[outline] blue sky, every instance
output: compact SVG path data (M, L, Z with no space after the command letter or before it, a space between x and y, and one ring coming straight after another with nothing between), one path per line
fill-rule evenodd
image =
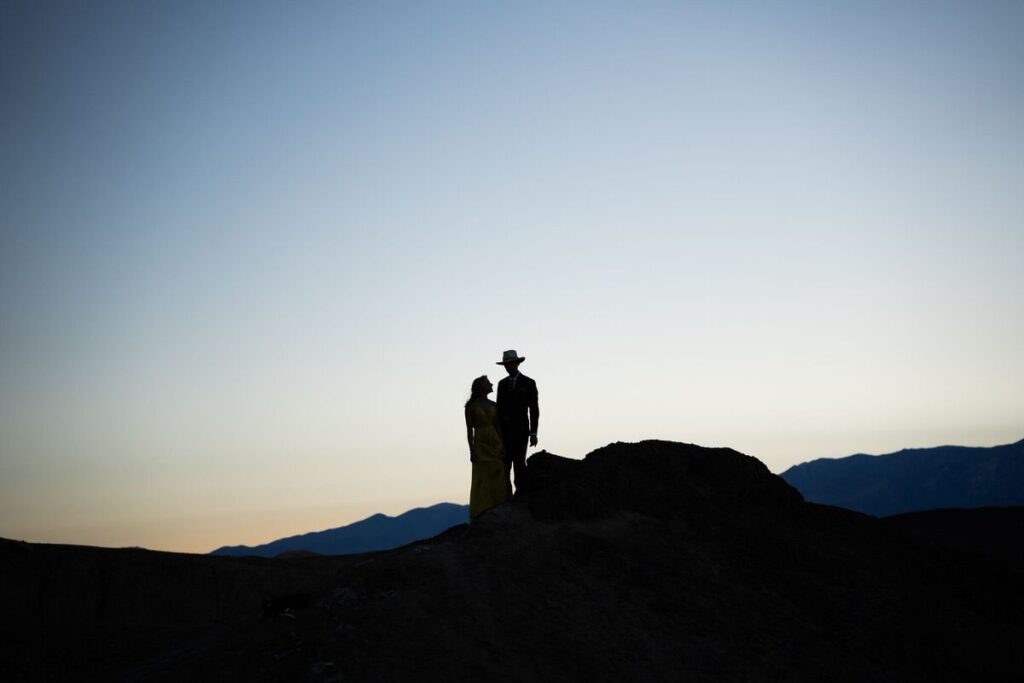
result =
M737 448L778 471L810 458L950 443L993 445L1024 437L1024 192L1024 50L1018 35L1024 14L1020 3L657 3L146 3L14 3L0 11L0 536L24 539L201 551L226 543L251 543L443 500L465 502L470 478L460 408L474 376L504 374L494 363L505 348L518 348L541 390L541 447L575 458L611 441L659 438Z

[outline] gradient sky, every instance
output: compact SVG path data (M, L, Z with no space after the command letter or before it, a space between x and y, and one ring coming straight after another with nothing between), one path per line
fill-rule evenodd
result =
M658 438L733 448L758 457L774 471L817 457L943 444L995 445L1024 438L1024 3L1017 2L308 2L82 2L0 3L0 537L205 552L221 544L252 543L442 501L467 502L470 474L461 407L474 376L501 377L500 352L515 347L540 387L542 448L575 458L612 441Z

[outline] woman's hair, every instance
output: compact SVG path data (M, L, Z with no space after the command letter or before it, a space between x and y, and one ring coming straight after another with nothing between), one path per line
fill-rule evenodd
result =
M473 403L486 397L487 387L489 381L486 375L475 378L471 386L471 394L465 404L467 408Z

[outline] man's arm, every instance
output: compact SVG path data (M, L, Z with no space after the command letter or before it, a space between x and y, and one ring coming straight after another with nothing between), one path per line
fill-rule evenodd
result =
M539 424L539 419L538 392L536 383L534 380L530 385L529 399L528 403L530 420L530 445L536 447L538 440L537 436Z

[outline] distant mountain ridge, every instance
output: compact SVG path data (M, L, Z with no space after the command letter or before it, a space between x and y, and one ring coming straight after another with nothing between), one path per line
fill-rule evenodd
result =
M283 538L258 546L224 546L213 551L210 555L227 556L253 556L274 557L284 553L303 551L325 555L351 554L390 549L436 535L451 527L468 521L468 506L449 503L440 503L429 507L413 509L394 517L379 513L360 521L341 527Z
M879 516L942 508L970 508L1024 506L1024 439L1015 443L992 447L945 446L919 449L906 449L893 453L875 456L859 454L837 459L818 459L792 467L779 475L788 483L798 489L807 501L837 506Z

